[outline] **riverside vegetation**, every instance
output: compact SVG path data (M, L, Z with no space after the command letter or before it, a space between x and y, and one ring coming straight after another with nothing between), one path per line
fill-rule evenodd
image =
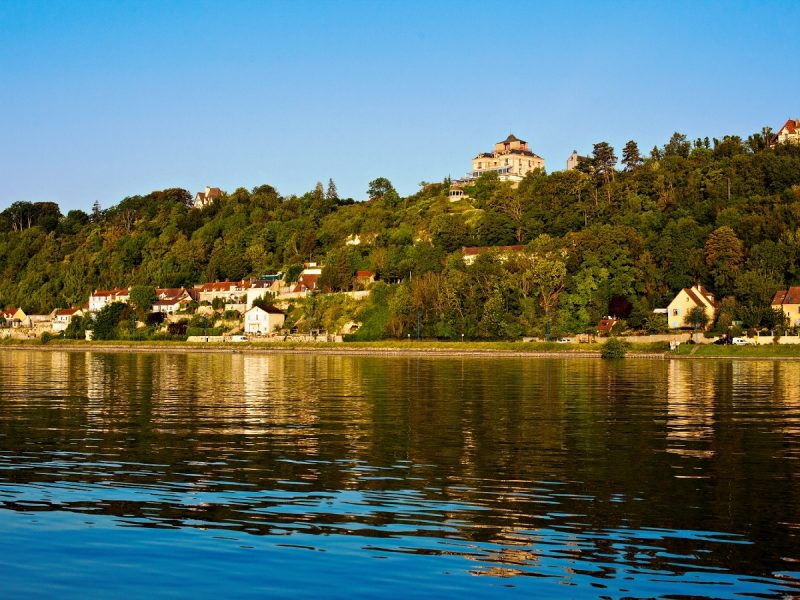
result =
M620 166L613 148L603 142L594 145L593 154L574 171L529 174L516 189L487 173L466 190L470 198L449 202L447 182L422 185L418 193L402 198L385 177L372 180L364 203L338 197L333 181L301 196L282 196L270 185L235 190L202 209L191 208L191 194L178 188L129 197L104 210L97 202L89 213L75 209L63 215L54 202L17 202L0 213L0 306L16 305L32 313L84 303L92 289L118 286L159 287L190 286L201 281L234 280L283 270L292 279L308 259L325 265L318 285L324 293L351 289L355 270L371 270L379 276L368 299L359 301L337 294L316 294L289 305L288 325L335 330L351 319L363 324L353 339L368 340L414 336L443 339L512 339L524 335L580 333L591 329L606 313L623 316L628 329L654 333L666 330L666 319L651 310L665 306L679 289L703 281L721 301L712 330L760 329L785 330L788 326L769 306L775 290L800 282L800 145L768 146L769 130L742 139L736 136L690 141L679 133L644 157L633 140L624 147ZM527 251L504 257L488 251L466 266L460 251L463 246L490 246L524 244ZM110 315L110 337L126 337L135 307ZM206 329L220 324L195 318L190 326Z

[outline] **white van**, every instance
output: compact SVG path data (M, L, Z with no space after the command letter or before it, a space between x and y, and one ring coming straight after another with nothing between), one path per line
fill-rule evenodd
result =
M753 344L749 339L745 338L738 337L734 337L731 343L734 345L751 345Z

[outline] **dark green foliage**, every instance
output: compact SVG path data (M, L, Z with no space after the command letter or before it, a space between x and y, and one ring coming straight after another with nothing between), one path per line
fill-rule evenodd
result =
M153 286L133 286L129 292L130 302L139 315L143 316L150 311L154 302L158 299Z
M371 181L366 203L337 198L335 185L321 185L301 196L280 196L271 185L236 190L201 211L188 206L192 196L184 190L170 189L127 198L105 210L98 204L89 212L71 211L63 218L54 204L17 202L0 212L0 296L6 305L22 306L29 313L45 313L57 306L83 305L92 289L133 286L139 288L190 286L203 281L233 280L283 271L294 281L307 261L323 265L322 289L349 290L355 270L372 270L388 285L377 301L367 300L354 319L363 323L358 336L378 337L415 335L419 310L422 336L452 339L542 334L549 315L554 334L583 332L595 326L598 319L631 303L628 325L643 331L659 331L664 325L651 309L665 306L680 288L702 283L726 305L713 327L726 329L733 320L764 327L774 321L769 304L776 289L800 283L800 146L767 147L768 131L743 139L733 136L691 142L678 133L644 159L633 141L621 151L624 170L617 169L614 149L601 141L579 171L529 174L515 190L489 172L466 189L470 199L450 204L445 184L424 184L417 193L402 199L384 177ZM531 254L556 257L566 265L563 285L546 312L526 281L524 265L488 256L467 267L461 259L461 246L511 245L528 243ZM111 327L131 336L130 318L125 316ZM347 245L354 235L360 235L360 245ZM148 299L133 302L141 310Z
M64 332L64 337L70 339L77 339L81 340L85 339L85 331L87 327L91 326L91 317L85 316L84 317L78 316L74 316L68 325Z
M119 327L121 323L128 320L130 313L128 306L124 303L116 302L107 305L100 310L95 317L93 325L93 339L98 340L110 340L117 339L120 335Z
M618 338L612 337L605 342L601 348L601 357L604 359L620 359L624 358L630 346L626 341Z
M161 325L166 319L166 314L159 312L149 313L146 317L146 323L148 326Z

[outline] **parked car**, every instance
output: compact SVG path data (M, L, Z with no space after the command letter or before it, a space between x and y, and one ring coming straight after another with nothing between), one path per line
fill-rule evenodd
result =
M714 345L728 345L732 343L731 339L726 336L723 335L723 336L713 342Z
M746 338L736 337L734 337L731 342L734 345L751 345L754 343L753 342Z
M562 337L557 340L558 343L571 343L574 341L570 338Z

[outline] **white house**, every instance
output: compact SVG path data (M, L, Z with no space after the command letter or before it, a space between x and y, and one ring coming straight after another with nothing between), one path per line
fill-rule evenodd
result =
M52 325L52 329L57 332L60 332L66 330L73 318L78 317L83 315L83 311L77 308L68 308L66 309L58 309L54 311Z
M104 290L96 290L89 296L89 312L98 312L108 304L116 302L129 303L129 289L122 288L116 289Z
M244 320L244 330L246 334L263 335L268 334L283 326L285 318L285 314L279 309L273 306L269 306L262 308L254 306L245 313Z
M158 300L153 303L151 310L154 313L173 314L182 308L183 305L182 300L175 298L166 298L168 299Z
M692 310L697 307L704 309L709 324L713 322L717 305L713 295L701 285L696 285L691 288L685 288L680 291L668 306L667 311L668 324L670 328L691 328L694 324L688 319Z

